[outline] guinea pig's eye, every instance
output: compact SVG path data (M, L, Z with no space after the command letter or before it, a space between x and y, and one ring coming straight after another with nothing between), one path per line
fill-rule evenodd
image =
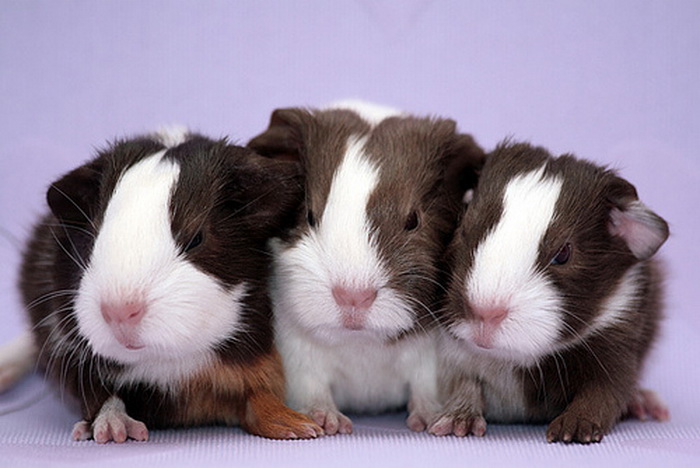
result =
M202 244L203 240L203 234L200 230L190 241L185 248L185 252L187 252L195 248L201 244Z
M406 231L412 231L416 229L419 225L420 221L417 211L412 211L408 216L406 219L405 223L404 228Z
M316 220L314 215L312 211L310 209L308 210L307 211L307 222L310 227L315 227L316 225Z
M551 260L550 263L552 265L561 265L565 264L569 261L572 251L572 247L570 243L565 243Z

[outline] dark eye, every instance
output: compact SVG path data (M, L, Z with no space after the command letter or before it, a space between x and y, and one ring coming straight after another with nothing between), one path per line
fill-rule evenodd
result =
M316 220L314 215L312 211L311 210L307 210L307 222L310 227L315 227L316 225Z
M200 230L190 241L185 248L185 252L187 252L195 248L201 244L202 244L203 240L203 234Z
M553 265L561 265L565 264L569 261L571 254L572 248L570 243L565 243L560 249L556 255L551 259L550 264Z
M405 223L404 228L407 231L412 231L416 229L419 225L419 217L417 212L415 211L414 211L410 213L406 219Z

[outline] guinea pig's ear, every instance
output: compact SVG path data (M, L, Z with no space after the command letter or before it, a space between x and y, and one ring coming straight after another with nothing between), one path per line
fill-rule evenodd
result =
M619 177L615 177L608 187L608 200L611 205L608 227L610 233L623 239L632 253L640 260L648 259L659 249L669 236L669 228L665 220L660 217L643 204L638 198L636 190L630 183Z
M296 218L298 208L302 202L304 190L303 177L300 163L294 161L273 159L261 156L249 150L240 148L246 152L242 155L236 150L237 157L230 159L235 166L230 169L231 176L226 191L230 207L250 225L256 229L262 229L270 234L274 232L291 226Z
M477 144L472 136L468 134L459 134L455 133L450 140L450 142L446 148L444 164L445 171L444 178L446 186L450 192L460 199L468 198L468 194L476 188L481 170L485 162L486 156L482 148Z
M248 143L248 147L267 158L298 161L303 151L305 134L308 123L313 117L308 111L298 108L286 108L273 111L268 128L266 131L255 137Z
M73 170L52 184L47 191L47 203L55 216L66 223L81 225L88 225L91 221L92 206L97 202L99 195L102 166L101 160L97 159Z

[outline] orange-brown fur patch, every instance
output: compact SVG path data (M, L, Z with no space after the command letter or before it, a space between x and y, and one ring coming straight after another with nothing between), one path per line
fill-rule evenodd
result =
M313 438L323 433L322 429L309 418L286 407L279 397L263 390L249 395L245 413L242 417L242 425L248 432L265 437L278 439Z
M270 438L297 438L314 437L321 434L321 430L307 417L291 410L284 405L284 375L279 354L275 351L268 354L260 356L253 362L245 365L226 363L219 361L204 369L194 377L183 383L180 401L181 419L178 423L185 426L211 424L242 425L248 432Z
M232 425L239 423L241 414L245 409L245 403L249 394L263 390L267 391L281 399L284 394L284 377L280 359L277 351L269 354L259 356L256 360L245 365L227 363L218 361L204 369L195 376L183 383L181 393L182 425L193 425L217 423Z

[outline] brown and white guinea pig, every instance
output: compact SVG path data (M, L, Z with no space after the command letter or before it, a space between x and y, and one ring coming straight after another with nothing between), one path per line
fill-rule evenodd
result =
M3 362L31 362L38 352L39 363L80 403L84 420L76 424L73 434L78 441L92 437L98 442L147 439L147 427L170 427L212 424L240 424L249 432L271 438L302 438L319 436L323 430L309 419L283 405L284 386L283 371L273 340L267 283L269 266L268 239L284 226L302 198L301 173L294 163L275 161L256 155L249 149L177 130L115 143L92 160L61 178L49 188L47 197L51 212L37 224L24 256L20 284L34 332L19 339L3 353Z
M462 193L476 183L476 172L483 162L483 152L469 135L456 133L456 124L450 120L414 117L382 106L350 100L321 110L296 108L279 109L273 112L268 129L248 144L258 152L271 157L300 159L305 172L306 198L297 226L286 239L274 241L274 269L271 289L275 319L275 333L287 376L287 400L291 407L310 415L328 434L352 432L352 422L340 411L379 412L409 406L408 426L414 430L423 431L437 413L436 362L433 307L439 293L440 262L462 208Z
M503 144L489 155L471 202L447 253L451 274L444 313L444 332L439 348L441 375L440 390L446 406L440 418L428 430L434 434L483 435L487 422L548 422L547 441L599 442L636 398L650 397L646 403L654 405L653 395L637 389L643 362L656 335L661 313L661 273L653 255L668 237L668 224L639 201L635 187L611 171L569 155L553 157L544 149L526 144Z

